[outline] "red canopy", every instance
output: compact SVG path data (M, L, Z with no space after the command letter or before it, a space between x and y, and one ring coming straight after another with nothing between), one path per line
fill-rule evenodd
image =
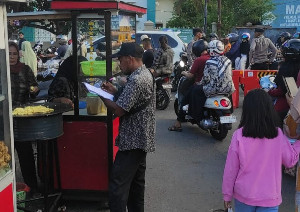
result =
M87 0L83 1L73 0L53 0L51 3L51 9L54 10L97 10L101 9L102 10L107 10L112 9L123 11L136 13L141 14L145 14L147 10L145 8L130 4L122 2L112 1L91 1Z

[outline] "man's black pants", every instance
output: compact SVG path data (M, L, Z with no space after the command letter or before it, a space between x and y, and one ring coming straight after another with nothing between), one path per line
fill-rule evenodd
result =
M112 170L111 177L109 185L109 206L111 212L126 212L126 205L129 212L144 212L144 203L145 181L146 161L146 157L147 153L139 149L135 149L137 150L119 151L117 153Z

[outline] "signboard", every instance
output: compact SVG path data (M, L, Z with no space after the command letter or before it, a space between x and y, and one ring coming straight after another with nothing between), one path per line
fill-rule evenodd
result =
M298 0L291 0L287 1L281 0L273 0L273 1L275 5L276 9L273 11L271 20L268 24L272 25L272 27L277 28L297 28L297 31L300 31L300 1Z

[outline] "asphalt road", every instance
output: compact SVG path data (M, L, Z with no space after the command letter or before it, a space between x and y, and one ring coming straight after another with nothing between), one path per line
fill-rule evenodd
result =
M146 185L145 202L145 212L211 212L214 210L223 208L223 203L221 189L223 171L227 153L233 131L237 128L238 123L234 124L232 129L228 135L222 142L214 140L209 134L196 126L189 123L183 123L183 132L171 132L166 129L175 121L175 114L173 111L173 100L165 111L156 111L157 127L157 132L156 136L157 142L155 153L148 154L147 159ZM295 178L284 175L283 177L282 190L283 202L280 207L280 212L290 212L294 211ZM103 211L108 212L109 210L101 208L100 203L82 202L76 201L67 204L67 212L97 212ZM241 114L241 108L237 108L234 113L239 119ZM244 99L240 98L240 105Z

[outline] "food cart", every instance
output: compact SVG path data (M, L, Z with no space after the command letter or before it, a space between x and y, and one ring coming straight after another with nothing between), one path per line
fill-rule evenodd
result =
M72 23L72 38L74 67L77 71L77 79L78 83L75 86L74 111L64 114L64 135L57 140L58 147L62 193L65 198L95 200L99 201L102 197L107 200L108 194L108 185L109 175L117 149L114 145L114 141L118 133L119 119L113 116L113 114L106 110L105 106L99 97L89 96L85 91L81 82L87 82L94 85L99 84L104 80L108 80L115 76L120 74L116 64L112 59L110 55L118 50L122 42L135 42L134 38L136 29L136 15L141 15L146 13L146 9L138 6L118 1L65 1L53 0L51 3L51 10L70 12ZM77 47L81 45L79 39L83 34L88 42L86 45L88 52L86 57L88 61L82 62L79 66L77 56L80 52ZM86 102L87 107L84 106Z
M14 148L14 143L12 127L12 107L10 89L10 79L8 45L7 15L6 12L6 2L26 2L26 0L8 0L4 1L0 0L0 75L0 131L0 211L11 212L16 211L16 191L15 175Z

